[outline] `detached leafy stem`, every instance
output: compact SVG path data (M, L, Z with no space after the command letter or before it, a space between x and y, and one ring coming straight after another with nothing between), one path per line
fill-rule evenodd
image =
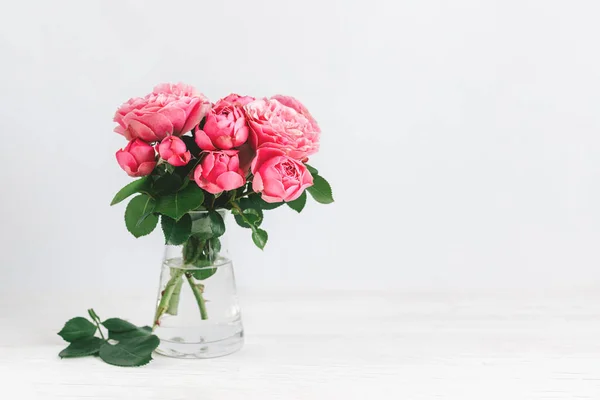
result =
M93 309L88 309L88 313L95 324L97 327L98 332L99 330L100 335L103 340L107 340L106 339L100 327L101 321L99 317Z

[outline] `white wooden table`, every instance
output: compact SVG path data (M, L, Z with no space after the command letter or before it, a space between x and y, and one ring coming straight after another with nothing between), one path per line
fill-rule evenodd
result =
M178 360L157 356L150 365L140 368L120 368L107 365L94 358L60 360L56 355L65 345L56 333L68 318L82 314L92 305L103 318L122 316L142 325L151 318L154 295L152 290L137 295L91 292L66 294L48 293L36 297L4 293L0 299L0 386L2 399L159 399L163 400L190 399L261 399L403 399L515 400L520 399L600 399L600 289L562 291L395 293L391 292L339 293L316 292L272 293L241 292L247 343L242 351L223 358L208 360Z

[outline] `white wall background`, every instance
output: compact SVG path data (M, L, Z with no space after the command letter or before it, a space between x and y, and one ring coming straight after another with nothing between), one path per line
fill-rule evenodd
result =
M300 217L284 207L267 214L266 227L271 237L265 253L254 248L248 232L231 225L230 233L240 286L262 288L484 288L589 286L600 283L600 26L598 1L423 1L343 0L168 1L36 1L3 2L0 8L0 129L2 158L0 208L0 288L43 287L156 287L162 250L161 231L136 241L123 225L124 205L108 207L113 194L130 179L117 167L113 153L126 142L113 131L112 114L126 98L145 94L159 81L183 81L194 85L214 100L233 91L259 96L281 93L295 95L307 105L323 127L322 150L313 162L334 185L335 205L310 204Z

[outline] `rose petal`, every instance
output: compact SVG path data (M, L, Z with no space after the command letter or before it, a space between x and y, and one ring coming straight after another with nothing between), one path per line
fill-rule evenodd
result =
M154 161L155 157L155 151L153 147L145 143L138 139L137 138L128 151L131 153L138 163L146 162L150 161Z
M213 152L209 152L202 161L201 164L204 170L203 175L203 176L207 176L210 174L214 167L215 163L215 156Z
M281 181L274 179L269 179L265 176L263 176L263 182L264 188L263 192L268 195L277 197L284 198L285 194L285 190Z
M261 175L258 173L254 175L254 178L252 182L253 191L257 193L259 193L263 191L264 187Z
M274 159L277 157L284 155L283 151L273 148L261 148L257 150L256 157L253 162L251 167L253 173L254 173L261 168L263 163L270 159Z
M271 196L270 196L264 193L264 192L261 194L261 198L265 201L269 203L276 203L284 201L285 200L279 197Z
M229 160L228 166L227 166L230 171L238 171L239 169L239 157L235 156L231 156Z
M186 121L186 115L185 111L178 107L172 106L167 106L158 112L167 118L171 123L173 127L173 133L176 134L180 133Z
M116 151L116 158L118 163L121 168L127 172L127 174L131 176L133 173L137 172L138 164L133 156L129 152L122 150Z
M156 165L156 162L143 162L139 167L136 176L144 176L148 175L152 172Z
M151 142L156 141L157 138L151 128L145 124L139 121L135 120L130 120L125 131L124 130L124 135L127 140L133 140L137 138L140 138L146 141Z
M148 127L152 132L154 139L152 140L144 140L149 141L161 140L168 135L173 134L173 125L169 119L165 116L161 114L157 113L148 113L140 115L134 117L125 116L125 121L129 121L129 117L133 120L138 121L142 123ZM145 138L141 135L138 135L143 139Z
M222 174L217 178L216 183L220 187L225 190L232 190L240 187L243 185L244 181L243 177L236 172L233 171L229 171Z
M195 132L195 136L194 138L197 145L203 150L216 150L215 146L212 143L212 142L206 133L202 130L198 130Z
M217 136L215 139L215 144L218 148L226 150L230 149L235 146L234 145L232 140L231 137L227 136Z
M181 133L185 133L189 131L194 127L198 125L207 112L210 107L210 105L203 102L202 98L195 98L190 108L187 109L188 116L186 121L180 132Z

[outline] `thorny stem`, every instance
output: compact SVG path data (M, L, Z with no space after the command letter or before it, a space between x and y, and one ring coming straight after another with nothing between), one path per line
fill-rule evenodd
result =
M196 284L194 281L191 273L186 273L185 276L190 286L198 304L200 311L201 319L204 320L208 319L205 300L203 296L203 285Z
M184 271L180 269L176 269L171 277L167 283L163 292L161 299L157 308L153 324L153 330L158 326L161 317L168 308L173 293L177 285L177 282L181 277Z

